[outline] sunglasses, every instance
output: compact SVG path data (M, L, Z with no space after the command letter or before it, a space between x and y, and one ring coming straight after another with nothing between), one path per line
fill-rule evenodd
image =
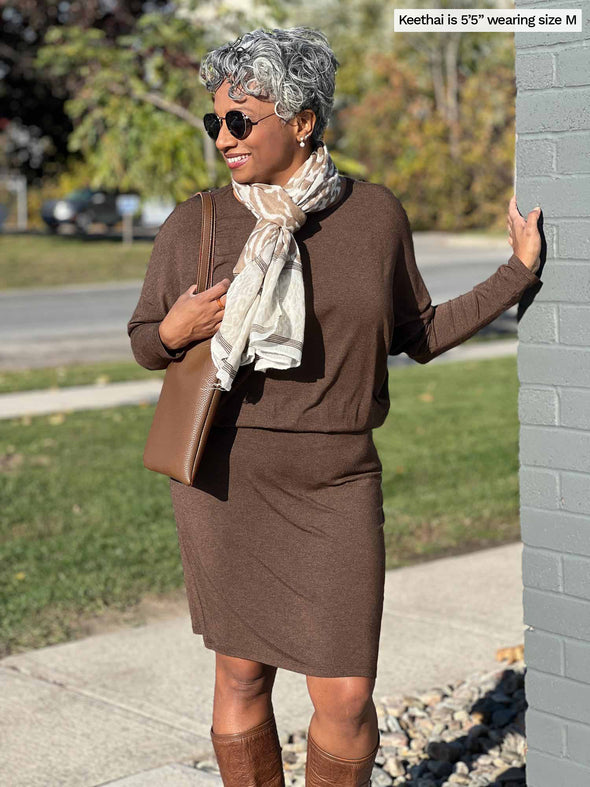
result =
M242 112L237 110L229 110L224 117L220 117L213 113L208 113L204 115L203 120L204 126L207 133L213 140L216 140L220 132L223 120L225 120L227 128L231 135L240 140L244 139L252 132L252 127L267 118L275 114L274 112L256 121L252 121L249 117Z

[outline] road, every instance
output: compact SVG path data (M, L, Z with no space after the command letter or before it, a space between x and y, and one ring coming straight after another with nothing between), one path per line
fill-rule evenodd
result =
M52 366L64 363L121 360L133 360L125 327L139 298L140 281L42 289L11 290L0 293L0 370ZM498 266L509 258L512 249L506 243L443 233L414 233L416 258L435 305L467 291L494 272ZM516 333L515 306L494 322L495 329ZM390 358L392 365L410 362L405 356ZM146 245L146 260L150 248Z

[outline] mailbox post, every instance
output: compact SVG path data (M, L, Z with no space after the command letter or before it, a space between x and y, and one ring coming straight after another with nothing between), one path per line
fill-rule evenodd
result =
M116 203L117 209L123 218L123 233L122 235L123 243L131 244L133 241L133 216L139 208L140 202L140 197L135 194L122 194L116 197Z

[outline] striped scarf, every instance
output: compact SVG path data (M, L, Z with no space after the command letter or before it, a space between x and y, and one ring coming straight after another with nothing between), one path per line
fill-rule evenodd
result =
M240 366L255 361L255 371L265 371L270 368L283 369L299 366L301 362L305 321L305 304L302 266L299 249L293 234L305 223L308 213L325 209L339 198L342 180L324 143L320 143L284 186L254 182L243 184L233 181L233 193L257 217L257 222L247 241L233 270L236 275L227 290L224 316L211 342L211 355L217 370L218 388L229 390Z

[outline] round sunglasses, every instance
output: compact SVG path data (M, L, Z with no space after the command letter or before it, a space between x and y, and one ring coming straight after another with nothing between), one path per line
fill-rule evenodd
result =
M207 133L213 140L216 140L220 132L223 120L225 120L227 128L231 135L240 140L244 139L252 132L252 127L267 118L275 114L274 112L256 121L252 121L247 115L238 110L229 110L224 117L220 117L213 113L208 113L204 115L203 120L204 126Z

